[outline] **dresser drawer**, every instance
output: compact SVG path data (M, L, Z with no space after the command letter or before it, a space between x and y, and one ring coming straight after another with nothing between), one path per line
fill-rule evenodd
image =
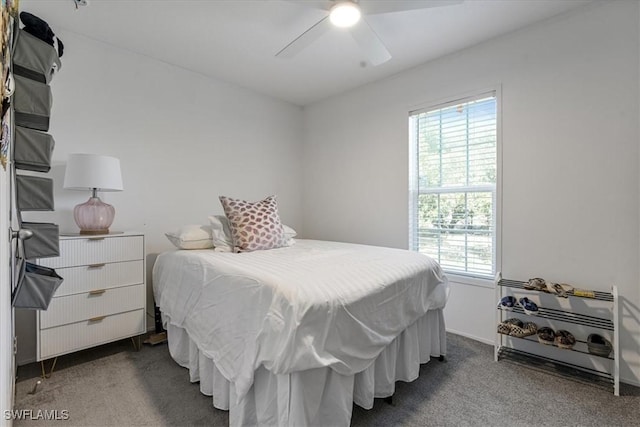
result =
M43 360L48 358L94 346L144 333L145 329L145 310L141 309L109 316L99 321L84 321L39 331L39 360Z
M121 236L94 237L67 239L61 239L60 244L60 256L51 258L40 259L40 264L52 268L68 267L126 261L137 260L143 259L144 255L144 240L143 236L138 236L125 235Z
M88 292L93 290L106 289L143 283L144 279L144 268L142 260L116 263L102 264L95 266L84 266L65 268L59 268L55 271L65 280L55 293L55 297L59 297L74 294Z
M44 329L90 319L137 309L144 308L145 298L145 288L144 284L135 285L105 290L100 293L85 293L53 298L47 310L40 313L40 328Z

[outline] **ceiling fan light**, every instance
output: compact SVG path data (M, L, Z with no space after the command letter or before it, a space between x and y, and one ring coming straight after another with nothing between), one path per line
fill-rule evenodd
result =
M329 17L332 24L336 26L345 28L353 26L360 20L361 14L359 6L357 4L350 1L346 1L344 2L338 3L331 8Z

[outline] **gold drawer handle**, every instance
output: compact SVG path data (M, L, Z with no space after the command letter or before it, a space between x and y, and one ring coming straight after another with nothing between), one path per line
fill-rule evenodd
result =
M90 296L101 295L105 293L107 291L104 289L100 289L98 290L93 290L89 292L89 294Z
M103 320L103 319L107 317L103 315L104 316L99 316L88 319L88 322L98 322Z
M94 269L101 268L107 265L105 264L107 263L99 263L97 264L92 264L87 266L88 269Z
M92 237L87 239L90 241L100 241L105 239L105 237Z

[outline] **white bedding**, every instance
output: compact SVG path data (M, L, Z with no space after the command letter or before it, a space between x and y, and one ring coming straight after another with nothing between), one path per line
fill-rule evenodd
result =
M238 254L206 250L166 252L158 256L152 272L156 302L172 324L185 330L203 354L214 362L216 367L227 380L234 384L238 400L252 387L254 374L261 366L273 374L284 374L327 366L342 375L353 375L369 367L380 353L394 338L428 311L444 307L448 292L447 280L437 262L423 255L403 250L322 241L298 240L294 246L284 248Z

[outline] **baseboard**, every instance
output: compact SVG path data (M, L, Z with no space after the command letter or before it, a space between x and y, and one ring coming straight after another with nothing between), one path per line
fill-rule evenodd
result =
M490 340L470 334L448 328L446 328L446 332L461 336L493 346L494 345L494 341Z
M640 381L633 379L628 379L620 378L620 382L623 383L637 387L640 387Z

